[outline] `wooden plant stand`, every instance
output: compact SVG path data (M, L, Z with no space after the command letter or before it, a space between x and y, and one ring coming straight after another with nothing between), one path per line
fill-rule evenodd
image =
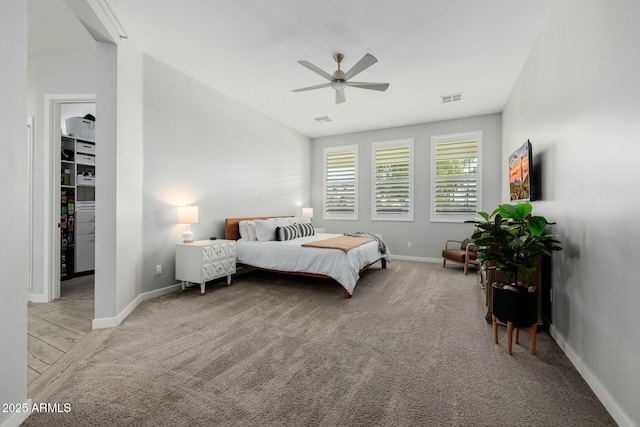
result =
M530 354L535 356L536 349L536 345L537 323L532 324L531 326L525 327L519 326L515 326L513 322L509 322L505 323L501 321L494 315L492 315L493 333L494 339L494 343L498 345L498 332L497 330L498 324L502 325L507 326L507 330L508 344L507 349L509 355L512 355L512 343L513 331L515 328L515 343L518 344L519 342L519 330L522 329L530 332L531 336L531 345Z

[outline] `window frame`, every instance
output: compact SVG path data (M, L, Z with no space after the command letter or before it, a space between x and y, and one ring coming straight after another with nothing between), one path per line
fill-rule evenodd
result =
M358 220L358 173L359 169L358 164L358 144L351 145L327 147L323 149L323 215L323 220ZM353 212L339 214L327 212L327 178L328 180L327 158L329 154L338 153L348 153L353 151L354 157L354 196L354 208Z
M482 211L482 190L483 172L482 147L483 131L471 131L459 133L442 135L436 135L431 137L431 164L430 205L430 222L462 223L467 220L472 220L476 218L477 212ZM476 203L475 212L467 214L456 214L436 213L435 208L436 184L444 180L436 178L436 147L439 143L468 141L469 140L477 140L477 163L475 176L476 184Z
M414 221L414 208L415 204L414 189L415 174L414 161L414 138L405 138L401 139L385 141L373 142L371 148L371 221ZM376 170L377 150L383 148L404 147L409 146L409 201L408 206L409 212L405 214L401 213L376 213L376 192L378 181L376 177Z

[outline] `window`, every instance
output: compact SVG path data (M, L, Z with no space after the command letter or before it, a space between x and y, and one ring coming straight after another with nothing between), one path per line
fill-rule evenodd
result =
M358 148L356 144L350 146L330 147L324 149L324 180L323 219L358 220L357 197L358 184L357 175L357 160Z
M372 150L372 220L407 221L413 221L413 138L393 141L379 142L373 143Z
M481 175L482 131L436 136L431 138L432 170L431 193L431 222L462 222L469 219L474 219L477 211L481 210Z

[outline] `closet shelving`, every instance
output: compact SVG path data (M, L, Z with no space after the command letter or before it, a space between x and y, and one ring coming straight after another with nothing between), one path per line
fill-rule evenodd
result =
M76 138L71 136L63 135L61 139L61 159L60 163L61 179L61 216L60 220L61 238L61 279L68 279L79 273L94 271L95 237L95 201L96 179L95 154L95 141Z

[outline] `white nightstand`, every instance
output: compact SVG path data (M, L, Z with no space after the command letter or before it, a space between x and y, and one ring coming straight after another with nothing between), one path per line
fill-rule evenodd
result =
M187 281L200 284L201 294L205 295L205 283L220 277L227 276L227 285L231 285L231 275L236 273L235 241L231 240L203 240L199 241L195 241L191 244L178 243L176 246L176 279L182 281L182 289L184 292Z

